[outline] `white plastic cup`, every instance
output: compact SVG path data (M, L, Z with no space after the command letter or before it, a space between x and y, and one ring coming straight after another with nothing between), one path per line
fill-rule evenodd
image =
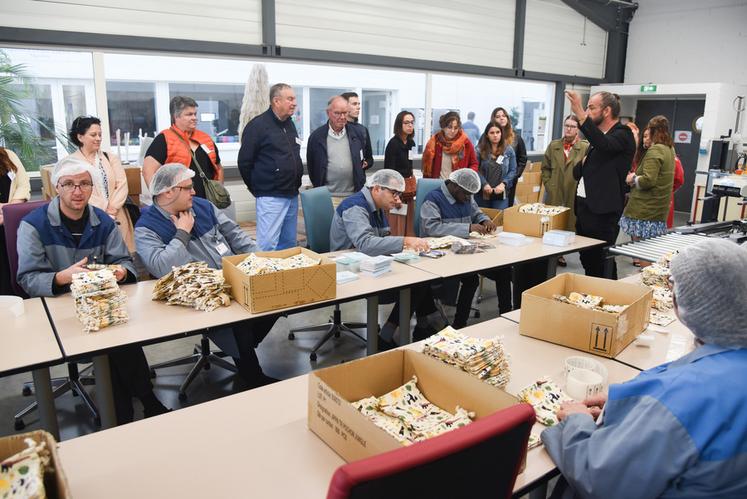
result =
M608 372L606 367L598 361L584 356L571 356L565 359L565 373L567 377L570 372L575 369L582 369L594 371L601 376L605 389L608 382Z
M604 389L603 377L594 371L583 369L574 369L567 375L566 382L566 393L575 400L582 401L589 397L601 393Z

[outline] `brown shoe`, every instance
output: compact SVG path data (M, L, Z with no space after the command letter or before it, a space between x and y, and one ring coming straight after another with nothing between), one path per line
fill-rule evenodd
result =
M558 257L558 263L557 261L558 266L562 267L566 267L567 265L567 263L563 256L559 256L561 257Z

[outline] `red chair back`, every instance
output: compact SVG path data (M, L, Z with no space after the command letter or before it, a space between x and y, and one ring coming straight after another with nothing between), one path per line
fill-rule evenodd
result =
M18 267L17 236L18 228L23 218L29 213L35 209L48 203L48 201L34 201L23 203L8 204L3 207L4 226L6 245L6 252L9 263L10 271L10 278L11 286L15 294L24 298L29 297L17 282L16 278Z
M519 404L432 439L344 465L337 469L333 476L328 490L327 499L365 499L374 498L401 499L417 497L442 498L472 497L493 498L508 498L512 496L513 488L520 466L526 455L530 430L535 421L535 412L529 404Z

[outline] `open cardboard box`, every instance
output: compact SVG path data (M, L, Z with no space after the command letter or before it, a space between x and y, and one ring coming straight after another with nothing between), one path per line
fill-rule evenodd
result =
M555 229L566 230L568 223L568 218L571 210L567 210L556 215L543 215L527 213L521 213L519 209L521 205L515 205L503 211L503 225L504 231L520 233L529 236L538 237L542 237L546 231Z
M316 260L321 260L321 264L311 267L289 270L263 275L249 276L237 268L237 264L244 260L247 255L239 255L229 256L222 259L223 272L226 282L231 285L231 294L236 301L253 313L256 313L336 298L336 264L327 257L304 248L297 247L273 252L254 252L258 256L280 258L286 258L303 253Z
M50 463L45 470L44 483L45 490L47 498L68 499L72 497L68 484L67 479L62 468L61 461L57 451L57 443L51 434L42 430L35 431L16 435L12 435L0 438L0 462L27 448L27 446L24 440L29 437L38 443L45 442L51 456Z
M519 329L521 334L602 356L611 358L617 355L648 327L649 313L653 291L646 286L570 273L565 273L527 290L522 293L522 303ZM554 294L569 296L572 291L604 297L604 304L629 305L622 313L616 314L582 308L553 299Z
M491 208L480 208L481 211L490 218L493 223L497 226L503 226L503 210Z
M350 403L371 396L380 396L403 385L415 375L418 379L417 386L428 400L443 409L453 413L457 405L475 413L475 420L519 403L515 397L462 371L416 351L399 349L332 367L314 371L309 374L308 427L339 455L348 462L364 458L399 448L400 443L354 408Z

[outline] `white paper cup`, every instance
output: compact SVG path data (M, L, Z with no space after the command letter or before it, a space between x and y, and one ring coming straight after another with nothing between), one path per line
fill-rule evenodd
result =
M7 295L0 295L0 316L5 315L9 315L14 317L18 317L24 314L24 305L23 301L20 297Z
M589 397L601 393L604 389L604 383L601 375L593 371L584 369L574 369L568 375L566 381L566 393L575 400L582 401Z

